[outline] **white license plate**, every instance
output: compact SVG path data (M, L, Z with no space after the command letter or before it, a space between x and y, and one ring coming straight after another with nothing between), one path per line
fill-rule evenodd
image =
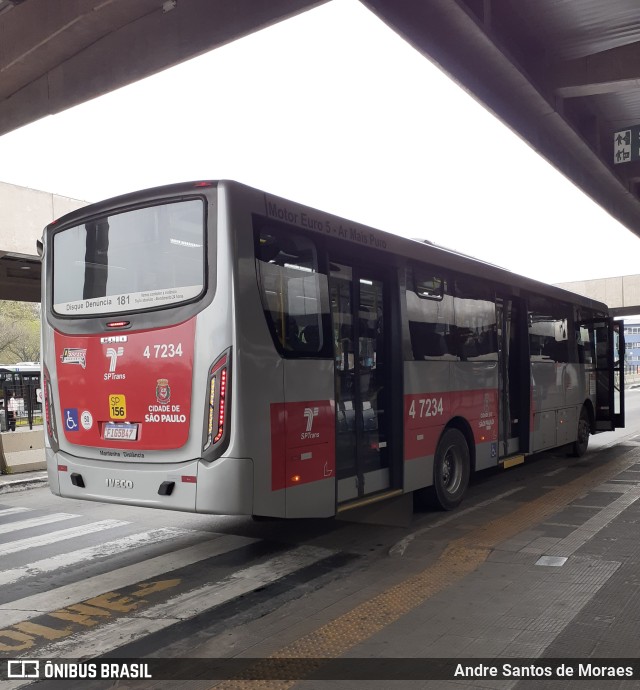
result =
M137 440L138 430L138 424L129 424L107 423L104 428L104 433L103 438L107 440L116 440L133 441Z

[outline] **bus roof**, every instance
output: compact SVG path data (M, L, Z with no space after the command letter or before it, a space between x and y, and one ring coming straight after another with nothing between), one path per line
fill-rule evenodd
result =
M114 208L139 203L159 201L170 195L183 194L188 191L195 193L220 186L247 190L265 196L265 215L268 215L269 200L297 211L298 218L302 213L311 214L318 218L329 219L337 223L346 223L356 236L363 233L375 234L380 244L384 243L385 249L379 250L390 252L411 260L426 263L445 270L461 272L469 276L491 281L516 290L522 290L586 307L597 311L608 312L608 305L570 291L520 275L491 263L423 239L410 239L355 222L248 186L232 180L201 180L166 185L129 193L89 205L71 212L54 221L45 228L45 232L54 232L58 227L82 220L88 216L98 216ZM325 237L324 232L314 231L321 237ZM306 229L299 224L288 223Z

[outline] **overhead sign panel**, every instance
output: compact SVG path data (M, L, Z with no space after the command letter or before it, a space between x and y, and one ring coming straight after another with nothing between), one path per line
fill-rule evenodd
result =
M625 163L640 160L640 125L636 125L623 130L618 131L614 133L614 164Z

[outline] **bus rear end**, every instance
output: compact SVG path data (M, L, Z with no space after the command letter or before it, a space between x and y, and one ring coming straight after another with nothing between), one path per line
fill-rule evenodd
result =
M73 212L48 226L44 232L43 267L43 367L47 465L52 492L63 496L188 511L198 511L198 489L204 488L221 513L250 512L250 496L242 496L243 476L252 469L241 460L216 463L216 478L204 471L224 450L228 440L228 404L231 383L232 337L230 294L231 249L217 233L217 189L214 182L165 187L122 197Z

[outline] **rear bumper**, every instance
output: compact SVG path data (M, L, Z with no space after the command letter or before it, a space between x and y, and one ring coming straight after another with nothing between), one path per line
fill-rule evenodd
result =
M253 510L253 462L246 458L221 458L212 463L207 463L200 459L194 459L183 463L98 462L73 456L61 451L57 453L47 447L46 454L50 486L53 493L64 497L172 510L218 514L251 514Z

